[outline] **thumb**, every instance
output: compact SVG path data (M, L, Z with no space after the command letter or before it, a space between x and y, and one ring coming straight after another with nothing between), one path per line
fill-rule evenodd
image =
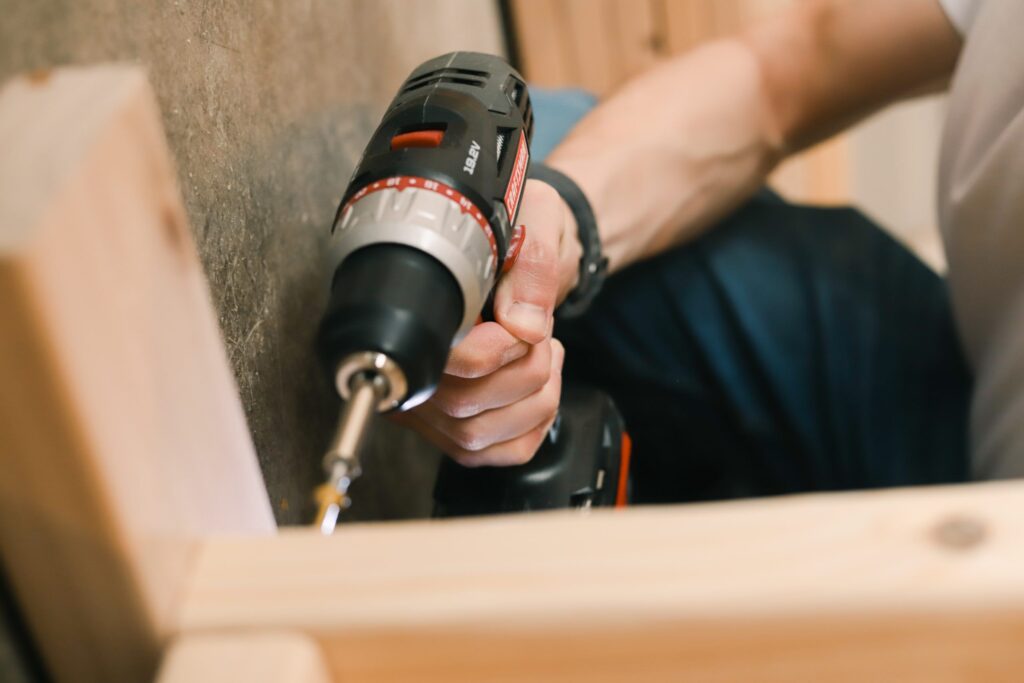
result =
M559 243L563 229L564 215L557 192L543 182L528 181L519 218L524 227L524 236L518 257L499 283L495 293L494 310L496 321L516 337L530 344L539 343L549 335L559 286L558 275Z

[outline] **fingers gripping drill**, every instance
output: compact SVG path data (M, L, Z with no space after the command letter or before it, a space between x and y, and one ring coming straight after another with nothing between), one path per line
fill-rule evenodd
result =
M461 51L430 60L414 70L401 87L371 139L343 197L331 232L330 253L333 269L329 302L318 336L318 350L345 404L334 438L323 463L328 480L318 491L320 529L330 534L341 510L348 506L348 485L360 473L359 451L374 413L413 408L434 394L451 348L471 329L486 308L508 253L515 253L515 223L528 170L533 116L526 87L518 73L498 57ZM448 463L440 471L437 492L439 512L453 514L489 511L489 504L478 496L485 490L497 496L494 509L566 506L550 491L577 485L565 482L564 465L532 478L546 483L540 489L517 486L528 473L517 466L487 474L493 480L478 488L473 473ZM612 408L611 417L594 421L596 440L615 462L604 464L602 490L613 490L618 471L616 447L621 439L621 422ZM579 453L534 458L550 464ZM551 451L558 438L549 438L542 450ZM592 496L590 505L604 499ZM591 471L583 479L597 478Z

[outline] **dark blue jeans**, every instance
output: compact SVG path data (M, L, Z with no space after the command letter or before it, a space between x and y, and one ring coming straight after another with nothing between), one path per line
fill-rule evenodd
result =
M970 378L957 340L944 281L895 241L855 210L794 207L765 192L695 242L634 266L610 278L591 310L580 320L559 323L555 333L567 345L565 376L596 384L610 393L623 413L634 443L633 484L636 503L678 502L813 491L956 482L967 479L967 421Z

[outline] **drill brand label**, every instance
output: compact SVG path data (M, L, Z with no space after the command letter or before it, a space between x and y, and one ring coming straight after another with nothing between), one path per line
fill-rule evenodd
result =
M529 150L527 145L525 132L520 132L516 155L509 182L504 197L504 203L510 222L514 221L520 198L526 178L526 172L529 160Z

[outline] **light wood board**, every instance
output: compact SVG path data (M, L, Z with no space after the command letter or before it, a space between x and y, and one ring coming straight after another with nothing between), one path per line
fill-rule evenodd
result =
M285 627L317 637L336 681L705 681L1016 681L1024 669L1024 484L994 483L912 490L805 496L768 500L597 513L584 517L569 512L463 521L352 526L325 540L313 531L289 531L274 539L211 540L205 544L181 613L180 632Z
M273 533L273 518L180 202L154 99L141 68L107 66L36 73L11 81L0 93L0 378L0 542L5 569L55 679L64 683L139 681L151 677L198 538L215 533Z
M317 642L298 633L254 631L225 634L206 634L186 636L175 641L168 649L157 678L157 683L330 683L331 679L327 672Z

